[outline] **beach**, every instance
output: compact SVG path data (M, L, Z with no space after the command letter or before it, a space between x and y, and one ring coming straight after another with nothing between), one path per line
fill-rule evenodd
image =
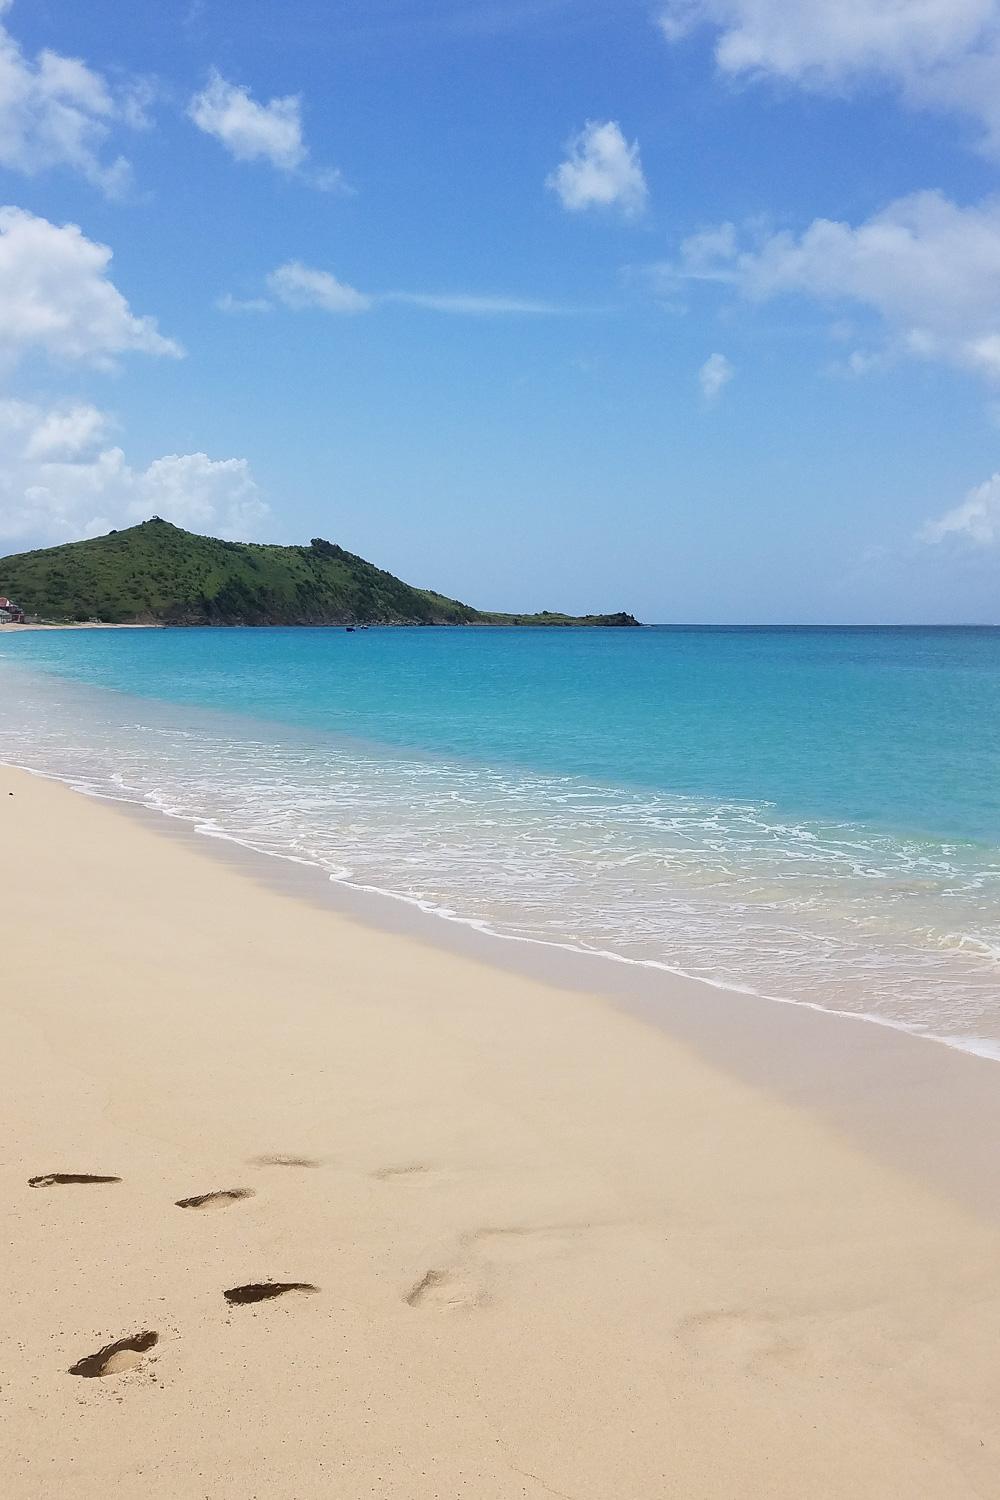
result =
M4 1492L19 1500L59 1493L172 1497L448 1496L701 1497L993 1496L1000 1446L996 1404L1000 1237L995 1219L808 1110L605 1000L333 912L212 856L211 840L169 838L117 808L21 771L0 770L7 876L2 900L6 1371L0 1392ZM122 1339L132 1341L97 1379L69 1369ZM113 1182L29 1182L55 1173L115 1177Z
M0 627L3 633L9 633L94 630L118 630L159 629L164 627L155 622L136 622L116 623L92 620L69 622L21 621L7 623Z
M1000 1500L1000 192L1000 0L658 0L654 6L557 0L0 3L0 677L0 1500Z

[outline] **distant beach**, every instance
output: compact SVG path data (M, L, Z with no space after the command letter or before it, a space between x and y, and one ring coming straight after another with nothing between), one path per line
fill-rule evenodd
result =
M117 630L158 629L163 627L156 622L118 624L99 621L67 622L30 622L11 623L0 626L1 634L39 631Z

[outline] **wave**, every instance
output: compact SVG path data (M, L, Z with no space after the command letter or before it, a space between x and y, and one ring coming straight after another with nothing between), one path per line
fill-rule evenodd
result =
M204 834L322 869L331 880L405 901L435 915L512 940L551 945L691 977L720 987L878 1022L986 1055L1000 1055L1000 933L996 920L1000 873L994 851L971 843L933 841L831 821L788 820L767 803L674 796L567 775L546 775L408 754L238 718L135 700L127 695L15 675L16 712L9 715L5 758L96 795L139 803L191 824Z

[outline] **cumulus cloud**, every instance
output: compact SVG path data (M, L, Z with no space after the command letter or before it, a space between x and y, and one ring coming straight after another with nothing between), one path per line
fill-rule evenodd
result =
M221 141L239 161L266 159L281 170L293 171L301 166L306 156L301 120L301 99L296 95L272 99L266 104L259 104L252 98L249 89L227 82L217 70L213 70L206 88L191 99L188 110L189 116L199 129Z
M50 543L104 533L113 527L131 525L155 513L181 526L233 538L254 537L269 514L245 458L212 459L203 453L163 456L142 469L130 466L121 448L108 442L113 424L107 414L86 403L64 403L47 407L9 398L0 404L0 537Z
M107 276L112 250L86 238L76 224L58 226L21 208L0 207L0 362L10 365L25 353L36 349L58 360L83 362L106 368L113 365L116 356L132 351L158 355L179 356L182 352L178 344L160 334L152 317L133 314L126 299Z
M986 148L1000 152L1000 3L996 0L796 0L668 0L660 16L660 27L669 42L676 43L701 26L711 27L716 35L715 58L723 74L780 78L815 91L845 91L854 85L878 83L896 88L909 104L961 112L978 121Z
M677 41L702 24L717 29L716 59L727 72L760 70L795 79L837 83L859 71L882 71L900 75L930 67L969 50L983 39L997 19L995 0L800 0L794 5L785 0L669 0L661 15L661 27L668 40Z
M99 73L80 60L46 49L31 60L0 22L0 165L33 176L57 166L73 169L110 196L120 195L130 183L130 166L125 157L105 155L106 142L115 126L137 127L145 124L142 86L114 87ZM0 16L11 8L11 0L0 0Z
M734 377L735 369L729 359L722 353L712 353L701 366L698 372L698 380L703 397L708 402L714 402Z
M11 400L2 404L2 430L17 443L18 435L23 439L22 458L33 463L74 459L103 440L107 435L109 424L105 414L89 404L81 403L51 407L46 409Z
M213 68L206 87L192 98L188 107L188 116L198 128L220 141L238 161L251 162L264 160L285 173L304 176L308 154L303 134L300 95L276 97L265 104L256 101L247 87L231 83ZM345 185L339 171L324 170L307 174L312 185L325 190L344 189Z
M546 186L556 193L567 211L576 212L591 208L619 210L625 217L636 217L646 208L648 190L640 159L638 142L628 144L617 121L597 122L591 121L567 144L568 156L546 180Z
M712 281L731 285L743 296L759 303L788 293L806 296L831 304L853 304L877 317L890 354L954 364L993 381L1000 381L1000 197L967 207L959 206L938 192L927 191L900 198L860 225L818 218L802 233L758 233L741 239L733 225L700 233L682 244L677 262L654 268L654 284L669 291L686 281ZM877 356L861 351L853 362L856 371L871 366Z
M164 456L155 460L144 470L132 471L136 497L129 506L129 515L134 519L156 514L187 528L237 539L246 539L258 535L261 524L269 514L269 508L262 498L247 460L243 458L212 459L202 451L193 454Z
M297 310L315 306L332 313L356 313L368 310L372 304L372 298L339 280L330 272L309 267L298 261L290 261L280 266L268 276L268 285L272 293L287 306Z
M960 504L924 526L919 534L919 539L930 544L939 544L952 537L980 548L988 548L1000 544L1000 473L994 473L988 480L971 490Z

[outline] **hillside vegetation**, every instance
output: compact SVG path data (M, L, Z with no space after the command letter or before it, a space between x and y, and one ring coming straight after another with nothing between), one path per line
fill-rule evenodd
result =
M334 544L317 537L307 546L283 546L232 542L195 535L156 518L102 537L0 558L0 594L11 597L29 617L57 622L95 620L111 623L158 623L174 625L309 625L363 623L427 624L636 625L630 614L577 617L548 613L518 616L483 612L434 592L415 588Z

